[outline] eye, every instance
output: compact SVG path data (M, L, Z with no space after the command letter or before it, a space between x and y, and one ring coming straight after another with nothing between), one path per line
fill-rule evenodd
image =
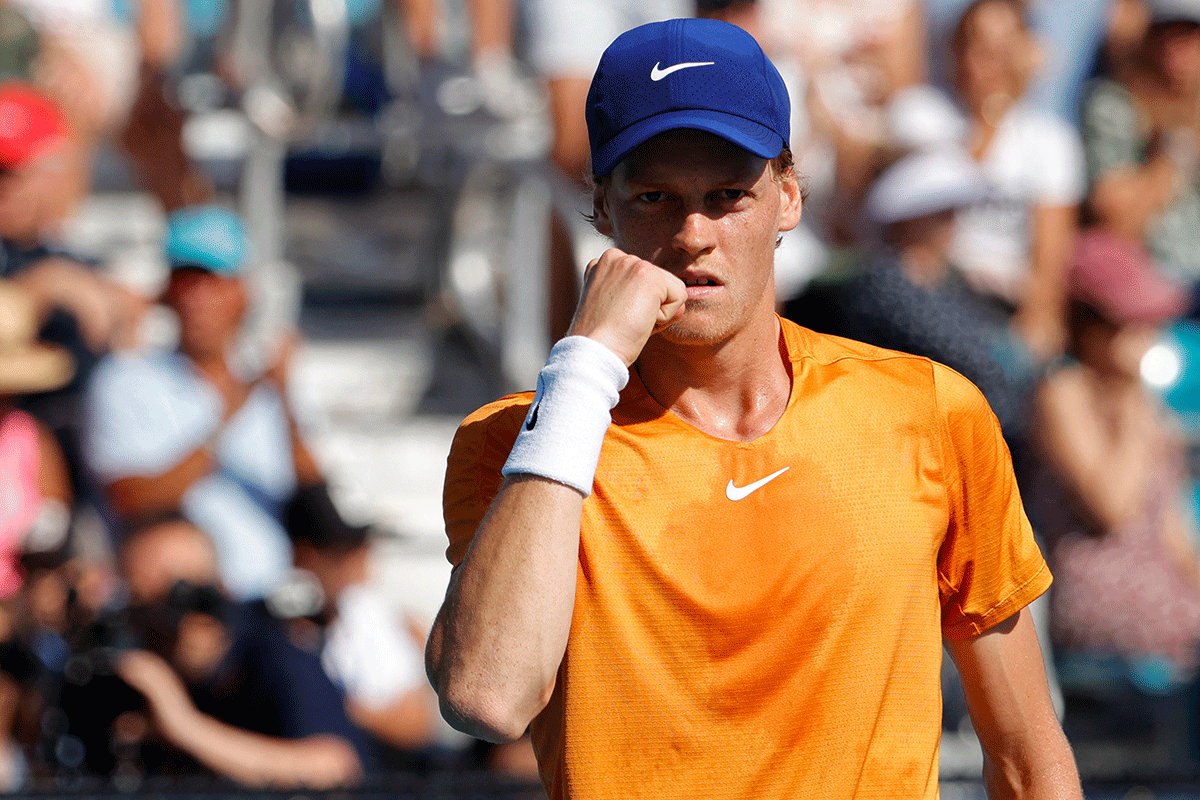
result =
M642 202L649 203L656 203L662 200L664 196L663 191L648 191L650 192L645 192L637 196L637 199Z
M731 188L721 189L718 194L722 200L731 201L736 201L747 195L746 190Z

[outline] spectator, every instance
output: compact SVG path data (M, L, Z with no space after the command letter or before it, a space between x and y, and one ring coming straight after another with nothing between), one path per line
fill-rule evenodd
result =
M1 0L23 14L32 24L39 40L38 55L33 64L31 78L62 106L85 140L90 141L95 135L115 130L124 118L132 102L136 87L138 48L135 32L115 14L115 4L101 0Z
M515 0L465 0L470 29L470 62L479 104L500 118L517 118L538 110L540 101L531 91L514 55L515 31ZM429 70L441 54L444 25L442 3L438 0L393 0L402 13L406 36L423 69Z
M22 586L19 557L32 533L61 543L65 539L71 493L64 459L56 441L46 426L14 406L14 401L21 394L58 388L70 379L73 369L69 355L60 348L34 343L35 319L33 300L23 291L9 281L0 281L0 599L12 599Z
M32 738L20 723L39 707L35 685L48 669L61 668L65 649L62 638L66 589L53 567L62 566L67 551L72 493L66 462L56 439L46 425L17 407L20 395L57 389L69 381L75 367L64 348L36 343L36 306L29 294L10 281L0 280L0 787L4 792L22 788L31 775L22 745Z
M857 232L845 227L846 209L856 209L869 183L884 162L892 144L888 126L889 106L904 90L925 81L923 5L916 0L893 2L886 0L788 0L784 2L760 1L769 20L766 50L791 56L800 66L800 91L795 94L793 145L801 174L812 176L814 198L826 199L829 233L837 241L853 240Z
M568 179L584 184L591 176L589 142L584 116L585 101L592 76L605 45L622 32L642 23L689 15L693 8L690 0L581 0L567 4L556 0L531 0L529 4L530 36L530 63L546 82L555 135L551 158Z
M928 357L956 369L980 388L1000 421L1010 447L1021 439L1034 373L1031 362L1011 332L1005 316L989 300L973 291L955 270L950 254L956 210L979 202L987 193L987 184L981 169L966 153L956 150L922 152L906 157L885 171L870 188L864 205L870 218L883 225L885 248L874 256L863 273L842 285L837 297L846 321L842 333L870 344Z
M1134 23L1141 0L1021 0L1037 40L1036 67L1028 92L1028 99L1035 107L1055 115L1072 125L1078 124L1079 105L1085 85L1102 50L1108 50L1106 57L1121 49L1121 42L1130 21ZM972 0L923 0L927 32L930 81L939 88L952 89L954 81L950 55L945 46L964 10Z
M220 589L215 550L201 531L181 518L168 518L135 531L122 546L120 564L133 604L133 616L154 650L131 650L118 657L118 675L146 698L149 712L162 739L210 770L250 786L325 788L353 783L361 777L365 758L358 735L345 714L342 694L326 677L315 654L299 649L261 604L230 604Z
M350 714L359 725L386 744L405 751L417 751L432 744L434 696L424 675L423 658L424 634L402 620L388 602L368 580L369 545L366 528L347 524L332 502L324 483L301 487L287 505L285 516L286 529L294 547L296 565L311 572L321 585L327 603L322 615L329 619L321 660L329 676L347 689Z
M168 77L177 70L186 50L185 33L189 9L176 0L131 0L136 8L136 28L141 54L136 93L119 135L121 145L130 157L141 180L168 213L187 206L211 202L215 191L210 179L191 161L184 148L183 131L186 116L177 99L175 81Z
M1091 237L1081 246L1072 269L1069 359L1047 378L1037 398L1038 438L1049 468L1034 498L1040 510L1056 585L1051 597L1054 634L1063 653L1088 652L1119 656L1132 668L1141 659L1154 659L1168 665L1175 680L1192 676L1200 653L1200 575L1193 543L1196 522L1185 508L1188 493L1182 449L1159 399L1142 383L1139 365L1162 325L1186 305L1188 295L1161 277L1145 257L1120 239Z
M287 347L264 376L247 376L237 371L232 356L249 299L241 276L250 256L245 230L237 216L217 207L195 207L177 212L169 220L165 252L172 271L162 300L179 315L180 337L177 351L113 355L100 364L88 389L88 460L107 486L115 508L127 519L178 509L209 534L217 545L224 584L240 599L264 596L279 584L291 569L292 555L278 515L297 485L320 481L320 473L301 436L287 397Z
M0 85L0 249L0 276L16 281L32 294L44 321L57 309L70 316L72 325L56 324L57 328L77 326L83 337L79 342L64 341L77 357L105 350L114 342L127 342L143 305L133 294L95 274L76 259L52 250L47 244L77 198L69 167L75 147L66 118L54 103L29 84L11 82Z
M1111 232L1145 245L1165 275L1194 285L1200 278L1200 179L1197 141L1200 125L1195 109L1200 101L1200 2L1149 1L1150 24L1125 69L1096 83L1086 99L1083 112L1083 131L1090 181L1088 209L1097 224Z
M1019 0L976 0L965 11L953 35L955 79L966 114L966 149L978 160L990 185L987 198L960 213L953 250L955 261L975 287L1011 307L1013 325L1035 357L1050 360L1062 349L1066 267L1076 230L1077 205L1084 191L1082 156L1078 138L1065 122L1034 108L1022 98L1035 65L1035 50Z

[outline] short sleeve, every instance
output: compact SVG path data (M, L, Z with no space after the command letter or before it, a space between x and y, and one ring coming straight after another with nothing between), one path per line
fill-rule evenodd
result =
M392 608L375 587L363 584L353 584L341 592L337 600L338 615L327 630L327 635L321 658L326 673L335 678L355 701L374 710L383 711L400 696L424 686L426 681L421 650L403 625L399 611Z
M193 381L186 384L171 377L172 371L160 363L127 356L109 356L98 365L86 389L85 402L85 459L101 480L108 482L135 475L158 474L166 471L203 443L220 422L219 407L209 392L202 391Z
M449 544L446 557L455 568L461 563L479 525L503 483L501 470L516 439L532 398L531 392L508 397L482 408L463 421L454 438L448 458L443 495L443 512Z
M967 380L945 366L935 365L935 389L941 433L949 522L938 560L938 578L944 636L955 640L976 635L1007 618L1040 596L1049 586L1052 578L1036 544L1019 496L1009 454L997 422L979 391Z
M1057 117L1047 114L1040 114L1038 118L1037 148L1038 166L1037 177L1039 184L1036 200L1042 206L1065 206L1078 204L1084 197L1087 184L1083 146L1079 136L1073 128Z

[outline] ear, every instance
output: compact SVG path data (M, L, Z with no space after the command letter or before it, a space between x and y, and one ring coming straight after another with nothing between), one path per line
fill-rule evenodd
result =
M609 237L613 235L612 223L606 207L606 179L594 184L593 189L593 225L597 232Z
M794 170L789 170L787 174L776 180L781 195L781 207L779 228L780 232L789 231L793 229L798 225L801 218L804 194Z

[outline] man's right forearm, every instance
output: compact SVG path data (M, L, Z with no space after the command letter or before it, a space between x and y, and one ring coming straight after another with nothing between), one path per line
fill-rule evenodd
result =
M569 634L574 607L583 498L579 491L554 481L529 475L515 475L504 484L484 519L464 559L453 574L445 601L434 623L426 651L427 671L439 697L443 714L452 725L476 737L492 741L510 741L519 738L550 698Z
M315 735L300 739L280 739L237 728L195 710L171 720L160 720L167 739L176 746L188 752L205 766L245 786L264 786L330 788L355 783L362 777L362 767L354 750L343 738L332 735Z
M119 513L128 518L136 517L157 512L175 510L179 508L184 495L194 483L212 472L215 461L209 449L205 446L193 451L174 466L161 474L130 476L113 481L108 487L109 494L114 506Z

